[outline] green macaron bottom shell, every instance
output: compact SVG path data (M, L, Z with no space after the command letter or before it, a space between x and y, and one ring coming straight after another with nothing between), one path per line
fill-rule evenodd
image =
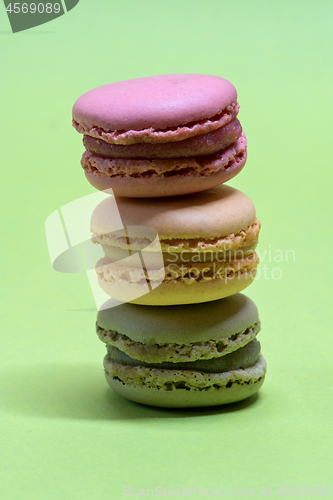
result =
M241 401L255 394L263 384L266 372L266 361L260 353L258 359L253 366L243 369L232 370L220 373L208 373L192 370L185 370L152 368L140 366L133 366L111 361L108 355L104 358L104 366L106 379L111 388L123 397L135 402L147 405L168 408L183 408L217 406Z
M254 365L257 361L260 353L260 343L256 338L243 347L223 356L203 360L199 360L184 362L178 362L174 363L170 362L148 363L134 359L113 346L107 346L108 356L111 361L131 366L142 366L152 368L178 370L191 370L200 371L206 373L220 373L232 370L244 369Z

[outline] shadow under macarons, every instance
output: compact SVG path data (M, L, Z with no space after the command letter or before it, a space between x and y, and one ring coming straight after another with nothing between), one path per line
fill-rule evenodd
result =
M54 363L33 365L19 365L2 371L2 410L6 412L40 418L53 419L72 419L92 421L111 421L132 420L152 418L183 418L221 414L246 410L257 402L261 395L256 394L242 401L226 405L200 408L166 408L147 406L129 401L115 393L112 389L108 388L100 365L96 363Z

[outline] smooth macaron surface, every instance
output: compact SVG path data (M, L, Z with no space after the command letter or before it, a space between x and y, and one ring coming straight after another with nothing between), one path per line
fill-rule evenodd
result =
M221 237L244 230L253 224L255 220L255 207L250 198L242 192L227 185L222 185L212 189L189 195L185 195L177 197L141 199L120 197L116 199L117 204L124 226L131 226L131 236L135 237L135 226L147 226L155 229L161 239L179 238L190 239L196 238L211 239ZM94 233L103 234L114 231L114 217L111 209L114 200L110 197L99 204L93 212L91 220L91 228ZM137 235L142 238L142 229Z
M198 305L180 305L172 307L153 307L130 304L123 304L116 307L103 309L97 313L97 325L107 331L114 331L127 336L134 341L149 345L170 343L185 344L229 337L244 331L259 321L257 308L253 301L243 294L239 293L230 297Z
M81 96L75 103L73 109L73 120L87 130L96 127L109 131L140 130L148 128L161 129L169 128L212 117L224 110L226 106L235 101L237 97L236 89L230 82L218 76L195 74L173 74L147 77L108 84L91 90Z

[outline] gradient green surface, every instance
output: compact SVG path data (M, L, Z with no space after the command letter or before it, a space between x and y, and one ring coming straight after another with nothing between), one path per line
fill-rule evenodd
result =
M271 490L274 499L279 486L332 486L332 466L332 276L329 257L332 246L332 180L331 153L333 5L330 1L205 1L82 0L71 12L45 25L13 35L3 7L0 20L1 106L2 232L1 325L0 459L2 471L0 491L1 499L123 499L123 487L140 488L196 486L229 490L254 488L260 497L262 486ZM105 348L94 333L96 310L86 276L55 273L50 265L43 224L49 214L68 202L93 192L78 164L83 150L80 136L71 127L71 108L76 98L89 89L113 81L156 74L185 72L216 74L231 80L238 90L241 109L239 117L249 140L249 156L244 171L229 184L246 192L254 201L263 227L259 245L261 277L245 292L257 302L263 326L259 337L268 365L267 379L257 398L223 408L186 411L155 409L133 404L112 393L104 380L102 364Z

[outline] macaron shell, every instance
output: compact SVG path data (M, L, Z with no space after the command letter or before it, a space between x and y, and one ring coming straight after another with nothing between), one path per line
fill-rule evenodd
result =
M146 284L130 283L119 283L107 281L98 277L98 284L105 293L119 301L142 305L159 306L190 304L194 304L212 301L224 298L240 292L252 283L256 275L256 268L252 268L250 272L234 273L232 277L225 279L215 279L207 282L199 281L189 285L181 281L173 283L164 282L146 294ZM128 300L128 296L136 296L136 299Z
M108 84L91 90L80 97L75 103L73 109L73 119L86 128L97 127L107 131L138 130L149 128L160 129L177 126L212 117L219 113L237 98L236 90L230 82L218 76L195 74L173 74L147 77Z
M127 336L134 341L146 344L159 344L168 343L185 344L229 337L243 331L250 326L254 325L259 319L258 310L254 302L246 296L240 293L230 297L212 302L208 302L200 305L185 305L174 307L147 307L124 303L114 308L104 309L98 312L97 323L101 328L118 332Z
M245 229L255 222L255 208L250 198L243 193L229 186L224 185L193 194L173 197L141 199L120 197L116 198L117 206L124 226L134 226L130 236L135 237L135 226L144 226L154 228L158 233L160 239L189 238L199 238L212 239L237 233ZM114 226L113 198L111 197L102 201L93 212L91 220L91 228L95 233L102 234L117 230ZM142 230L141 230L138 237L142 237Z
M120 197L141 198L160 197L179 196L198 192L218 186L228 181L237 175L243 168L246 162L246 152L241 160L233 162L231 166L206 175L195 176L190 174L185 175L179 174L175 174L170 177L152 177L147 179L146 177L110 177L97 171L93 173L85 172L86 179L95 188L101 191L112 189L115 195Z
M214 406L232 403L248 398L257 392L263 384L266 371L266 362L261 354L255 365L244 370L236 370L219 374L204 374L200 372L191 372L153 369L128 367L124 368L132 378L127 383L115 374L116 367L105 357L104 362L106 379L111 388L124 397L132 401L152 406L175 408L196 407Z

